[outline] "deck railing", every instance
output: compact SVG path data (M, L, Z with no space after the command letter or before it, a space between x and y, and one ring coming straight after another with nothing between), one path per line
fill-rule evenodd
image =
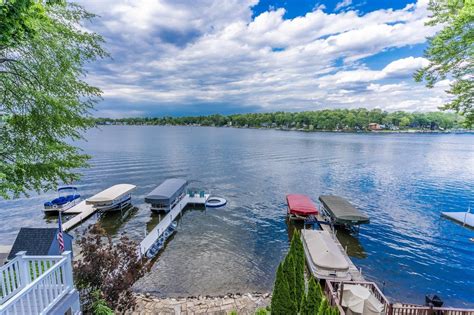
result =
M390 303L375 283L362 281L345 281L341 282L326 280L324 288L324 292L327 299L331 306L337 306L341 315L346 315L341 303L343 296L344 285L360 285L365 287L384 305L384 309L383 313L389 315L474 315L474 309L466 309L443 307L438 308L426 306L407 304L402 304L398 303L394 304Z
M54 307L59 300L73 289L73 282L71 258L71 252L65 252L60 256L26 256L24 252L19 252L14 260L1 267L0 272L1 289L0 298L0 315L13 314L45 314Z
M443 307L433 307L416 305L406 304L394 304L390 306L389 315L474 315L474 309L466 309Z

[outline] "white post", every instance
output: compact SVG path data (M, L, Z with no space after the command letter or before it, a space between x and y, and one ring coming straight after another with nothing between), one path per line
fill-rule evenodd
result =
M72 266L71 251L64 251L61 256L66 257L67 259L65 266L65 281L66 281L65 285L69 287L69 289L72 289L73 287L73 275Z
M19 272L20 284L21 282L21 287L26 287L26 285L31 282L30 281L29 268L28 263L24 258L26 255L26 251L21 251L15 254L18 258L18 265L20 269Z

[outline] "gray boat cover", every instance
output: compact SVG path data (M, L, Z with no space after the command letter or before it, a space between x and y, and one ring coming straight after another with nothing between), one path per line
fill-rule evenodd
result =
M184 190L187 185L187 180L180 178L174 178L166 180L161 184L157 187L145 197L145 202L153 204L156 203L162 203L167 204L180 195Z
M360 224L369 223L370 221L369 217L359 211L351 204L345 199L341 197L332 195L321 195L319 198L325 208L332 219L334 224L349 225L356 225Z

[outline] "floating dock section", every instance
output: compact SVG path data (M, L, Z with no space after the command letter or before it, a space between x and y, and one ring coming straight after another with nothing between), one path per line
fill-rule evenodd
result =
M463 225L463 226L467 226L471 228L474 228L474 214L470 212L442 212L441 214L442 216L457 222Z
M189 204L205 205L206 202L210 195L205 193L203 196L193 194L187 194L184 196L177 202L174 205L164 218L161 220L153 230L149 232L147 236L141 241L139 247L140 255L145 255L146 253L156 241L164 232L169 226L179 215L185 207Z

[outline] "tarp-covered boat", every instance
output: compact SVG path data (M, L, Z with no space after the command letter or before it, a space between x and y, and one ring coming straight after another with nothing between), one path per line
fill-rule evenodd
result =
M308 196L300 194L288 194L286 198L288 206L288 214L291 219L299 219L303 220L310 216L318 215L318 211L312 200Z
M341 225L348 226L364 224L370 222L369 217L358 210L350 203L345 199L341 197L332 195L322 195L318 198L321 202L323 207L322 209L330 218L331 223L335 225Z

